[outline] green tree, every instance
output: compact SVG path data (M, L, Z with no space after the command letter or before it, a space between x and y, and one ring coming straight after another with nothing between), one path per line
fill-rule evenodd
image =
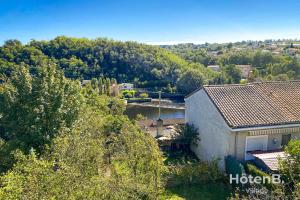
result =
M300 156L299 158L300 152L300 140L293 140L286 146L285 151L287 157L285 159L281 159L280 162L280 171L284 177L286 184L291 184L295 187L296 185L300 183Z
M101 96L104 92L103 82L102 78L98 78L100 79L98 80L99 86L98 85L99 89L99 93Z
M106 81L106 95L109 96L111 95L111 83L109 78L107 78Z
M241 77L241 70L234 65L227 65L223 68L224 74L225 72L225 76L227 79L227 83L240 83Z
M98 84L99 85L97 78L96 80L96 78L92 78L91 81L91 85L94 90L98 92L99 88Z
M161 189L161 180L160 176L162 168L162 158L156 142L150 135L142 133L137 126L131 123L128 119L123 116L109 116L105 113L100 113L91 107L87 107L73 127L62 129L51 145L49 150L39 158L33 150L28 156L21 154L15 155L18 159L12 170L8 172L0 178L0 199L156 199ZM110 155L111 162L107 162L107 155Z
M203 85L205 79L203 75L199 70L195 69L188 69L180 78L177 83L176 88L177 86L177 91L182 94L188 94L199 88Z
M71 127L76 119L78 118L80 106L82 102L82 98L80 94L80 84L66 79L62 72L56 70L56 66L46 62L44 65L40 66L34 75L30 74L28 68L24 66L17 67L10 77L3 85L3 90L0 94L0 126L3 130L0 136L5 143L2 149L11 151L17 148L21 149L26 152L33 148L40 152L45 148L45 145L50 143L52 139L62 127Z

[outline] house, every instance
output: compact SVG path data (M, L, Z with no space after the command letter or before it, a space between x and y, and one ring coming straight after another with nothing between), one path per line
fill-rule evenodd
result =
M186 110L185 119L186 123L193 124L198 130L201 141L199 141L197 146L192 146L192 149L200 159L209 161L215 159L220 159L220 167L224 170L224 157L231 155L242 162L249 160L262 159L261 154L268 154L273 155L273 160L277 160L276 156L291 139L300 139L300 81L292 81L288 82L264 82L241 85L229 85L205 86L191 94L185 98L186 106Z
M206 67L213 70L214 71L218 71L216 72L220 71L220 66L218 65L209 65Z
M85 86L91 83L91 80L82 80L81 83L82 86Z
M125 90L133 90L134 89L134 85L131 83L122 83L120 84L119 85L119 89L120 91Z
M241 70L242 79L243 78L245 79L248 78L252 70L252 66L250 65L237 65L235 66Z

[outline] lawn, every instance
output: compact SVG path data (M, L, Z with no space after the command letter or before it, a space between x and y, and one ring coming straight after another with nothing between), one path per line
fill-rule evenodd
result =
M205 184L183 185L170 188L167 188L161 199L164 200L217 200L221 200L226 199L231 196L230 195L231 191L230 187L224 184L220 183L213 183L209 184Z
M183 182L178 184L178 179L173 179L173 184L177 182L177 185L167 184L164 192L160 199L165 200L220 200L227 199L231 193L231 189L229 185L224 184L224 181L218 180L215 182L193 183L187 184L186 180ZM200 163L196 156L192 154L188 155L185 155L179 152L170 154L165 152L165 158L164 163L166 167L174 166L179 164L180 166L195 163ZM189 175L188 171L183 171L183 173ZM204 170L203 173L209 175L209 173Z

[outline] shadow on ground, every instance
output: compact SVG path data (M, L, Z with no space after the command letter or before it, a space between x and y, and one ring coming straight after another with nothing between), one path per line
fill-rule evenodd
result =
M229 186L221 183L213 183L209 184L203 184L185 185L175 186L177 187L168 188L163 198L161 199L170 200L183 200L181 199L190 200L221 200L226 199L231 196L230 195L231 191Z

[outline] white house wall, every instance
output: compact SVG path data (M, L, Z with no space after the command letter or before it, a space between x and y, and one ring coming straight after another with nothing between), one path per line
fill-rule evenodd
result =
M193 124L198 130L201 141L198 142L198 146L193 146L192 149L195 153L201 160L210 161L216 159L220 159L220 167L224 169L224 157L228 155L234 155L235 143L235 137L221 115L204 90L200 90L185 100L186 104L185 119L186 123Z

